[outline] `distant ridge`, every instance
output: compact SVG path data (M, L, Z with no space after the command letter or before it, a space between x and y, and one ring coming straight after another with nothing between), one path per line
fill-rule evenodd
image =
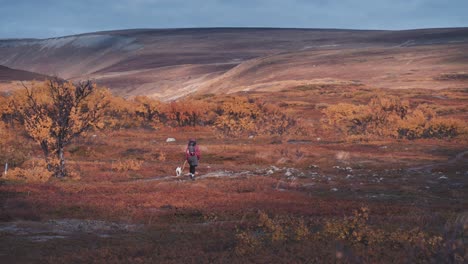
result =
M72 80L91 79L112 89L114 93L126 96L143 95L153 96L165 100L172 100L194 93L231 93L241 91L269 91L287 89L299 85L321 82L357 83L379 88L457 88L464 85L459 82L441 82L437 77L441 74L466 71L468 63L468 28L447 28L396 30L311 29L303 28L223 28L129 29L106 31L44 39L18 39L0 40L0 64L12 68Z
M26 81L39 80L37 81L44 80L50 77L48 77L48 76L32 72L21 70L14 69L4 66L0 65L0 82L13 81Z

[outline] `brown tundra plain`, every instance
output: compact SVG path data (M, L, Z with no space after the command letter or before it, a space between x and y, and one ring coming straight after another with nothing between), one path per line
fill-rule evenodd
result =
M5 263L466 263L468 238L468 29L459 28L404 31L369 31L270 29L137 30L102 32L44 40L0 40L0 150L0 262ZM194 181L190 179L184 161L188 138L196 138L202 154ZM183 168L182 175L176 176L176 167Z

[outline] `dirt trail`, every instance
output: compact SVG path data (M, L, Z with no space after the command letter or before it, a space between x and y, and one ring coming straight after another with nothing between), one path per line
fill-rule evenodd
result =
M454 158L452 158L445 162L441 162L430 164L422 165L408 168L407 171L412 172L418 172L431 173L433 169L438 168L436 167L451 165L463 160L468 160L468 159L464 156L468 154L468 150L462 152L457 154Z
M196 177L196 180L212 178L219 178L226 177L235 178L244 176L255 175L259 173L255 172L249 171L234 172L230 171L226 171L220 170L222 171L216 171L207 173ZM163 176L144 179L139 179L129 181L131 182L141 182L162 181L181 181L190 180L189 176L187 173L186 175L176 176Z
M131 224L110 222L106 221L96 220L66 219L56 219L43 222L29 221L19 221L0 223L0 231L3 235L18 236L22 237L33 242L44 242L53 239L61 239L80 234L93 234L102 237L108 237L115 233L132 232L137 232L142 226Z

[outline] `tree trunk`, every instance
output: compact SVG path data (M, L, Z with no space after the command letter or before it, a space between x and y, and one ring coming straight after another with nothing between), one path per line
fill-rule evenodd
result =
M64 155L64 151L63 147L60 147L57 154L58 154L59 163L58 166L56 174L57 177L65 177L66 175L65 162Z
M49 153L49 149L47 141L42 141L40 144L41 148L43 152L47 168L47 170L51 172L55 170L54 166L53 165L50 160Z

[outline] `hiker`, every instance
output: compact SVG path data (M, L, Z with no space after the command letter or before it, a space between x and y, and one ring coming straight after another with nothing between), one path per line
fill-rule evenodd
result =
M188 143L186 150L186 159L190 166L190 177L193 181L195 178L195 170L198 165L201 155L201 153L195 139L191 138Z

